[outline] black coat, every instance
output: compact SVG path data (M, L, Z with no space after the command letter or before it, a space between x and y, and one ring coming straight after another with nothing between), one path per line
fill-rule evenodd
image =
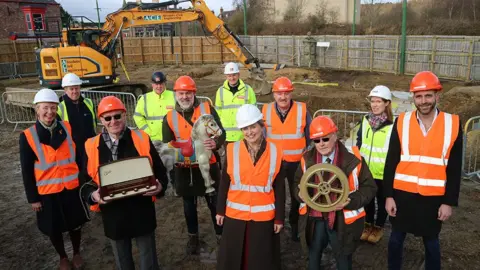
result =
M104 226L104 233L109 238L115 240L138 237L153 232L157 226L155 208L152 198L148 196L138 195L114 201L100 205L100 208ZM118 160L131 157L138 157L139 154L134 145L131 134L131 130L127 128L120 140L118 146ZM149 139L150 147L150 154L152 159L154 175L162 185L163 189L162 194L164 194L168 180L165 168L155 148ZM87 171L88 157L84 156L85 163L82 169L84 177L84 182L81 193L84 200L93 205L91 195L98 187L89 176ZM98 150L100 165L108 163L113 161L111 152L104 140L101 134Z
M205 187L203 178L199 168L195 167L190 170L190 168L181 168L175 167L173 171L175 176L175 185L176 193L182 196L201 196L205 195ZM220 177L220 158L217 151L213 151L217 161L217 164L210 164L210 173L212 178L216 183L212 186L216 189L218 188L218 184ZM222 125L219 117L215 109L211 105L209 110L222 131L222 135L216 140L217 150L225 143L226 133ZM191 118L193 114L194 108L198 107L200 103L196 97L195 99L193 109L183 111L177 102L176 105L175 110L181 115L193 126L194 123L191 122ZM167 121L163 121L162 132L163 137L162 140L165 144L175 140L175 136ZM189 186L191 182L193 186Z
M243 262L243 257L247 255L247 264L246 269L281 269L280 246L280 234L274 234L274 222L278 224L283 224L285 213L285 172L282 166L273 183L273 187L275 198L275 219L263 222L250 221L246 221L225 217L221 243L219 251L219 257L217 265L217 269L222 270L240 270ZM217 213L224 216L226 211L226 202L231 181L231 179L227 171L228 165L226 161L222 174L222 178L219 189L217 207ZM256 164L265 151L266 145L266 141L264 140L258 152L254 162ZM242 254L246 249L248 254Z
M40 231L49 236L72 230L81 226L89 220L87 207L82 204L79 195L79 187L72 190L65 189L59 193L44 195L39 195L37 187L34 172L34 163L39 159L28 143L25 134L21 132L19 140L21 168L24 186L28 203L42 202L42 210L36 214L38 227ZM38 121L35 125L39 139L42 144L48 145L57 150L66 139L66 133L59 122L53 132L53 137Z
M395 120L391 136L384 172L384 191L385 197L392 197L395 201L397 209L396 217L390 217L390 221L394 230L410 233L419 236L436 237L440 233L442 222L438 220L438 209L443 204L454 206L458 205L461 178L462 164L462 156L463 134L461 124L459 127L458 136L451 149L450 155L446 169L447 180L445 194L442 196L425 196L393 189L393 185L396 168L400 160L401 152L401 148L399 136L397 129L397 120Z
M60 98L65 102L66 112L68 116L68 122L70 123L72 130L72 137L77 147L76 152L76 160L78 165L82 166L83 162L82 159L84 155L84 144L87 139L96 136L96 131L93 124L93 119L92 112L88 108L83 101L84 99L81 95L77 104L73 103L73 101L66 95L64 95ZM62 120L58 114L57 116L57 120Z

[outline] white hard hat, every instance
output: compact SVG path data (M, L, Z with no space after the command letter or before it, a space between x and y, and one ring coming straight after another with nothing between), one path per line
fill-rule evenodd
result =
M34 98L34 104L40 103L42 102L59 103L59 99L57 94L52 90L47 88L43 88L37 92Z
M378 97L391 101L392 97L390 90L388 87L381 85L377 85L379 86L375 86L371 91L369 95L369 97Z
M226 75L231 74L235 74L240 72L237 64L233 62L229 62L231 63L227 63L224 70L224 74Z
M73 73L68 73L63 77L62 82L62 87L73 86L81 85L82 83L81 79L75 74Z
M237 127L240 129L251 125L257 122L262 119L263 119L263 115L257 107L257 106L250 104L243 104L238 110L236 116Z

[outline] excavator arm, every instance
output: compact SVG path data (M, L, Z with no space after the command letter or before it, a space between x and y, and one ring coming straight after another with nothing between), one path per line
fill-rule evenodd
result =
M144 10L139 7L127 10L122 10L109 14L101 31L100 38L95 41L97 49L110 58L113 55L118 37L122 30L132 27L139 26L182 22L199 21L203 27L222 43L230 52L234 54L238 61L244 65L250 72L251 77L256 80L263 82L254 87L256 92L265 94L265 74L258 61L248 49L241 41L228 27L228 26L211 11L203 0L191 0L193 8L188 10Z

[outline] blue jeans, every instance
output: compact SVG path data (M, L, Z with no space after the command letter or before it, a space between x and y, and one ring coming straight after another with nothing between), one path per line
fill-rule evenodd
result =
M134 238L139 252L139 262L141 270L157 270L161 268L159 268L156 250L155 232L138 237ZM116 263L118 270L134 270L135 268L133 259L132 254L132 240L130 237L129 239L115 240L110 240L115 258Z
M389 241L388 248L388 270L400 270L402 265L403 246L406 235L406 232L400 232L392 230ZM425 270L441 270L441 260L440 245L438 236L435 237L423 237L423 241L425 250Z
M330 230L328 227L328 223L323 220L319 219L314 221L314 227L313 238L309 249L309 253L308 270L313 270L322 269L321 265L321 261L324 249L330 244L335 255L339 249L340 245L338 241L337 234L335 230ZM346 255L341 254L335 257L338 270L352 270L352 254Z

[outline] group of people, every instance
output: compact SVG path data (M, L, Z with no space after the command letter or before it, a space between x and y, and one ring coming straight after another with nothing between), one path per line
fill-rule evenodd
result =
M204 140L204 148L214 152L210 160L210 172L216 192L207 193L199 166L175 166L170 175L175 194L182 198L188 234L186 254L196 254L199 249L199 229L197 211L197 197L204 197L210 212L218 245L217 269L281 269L280 235L285 223L286 183L289 189L291 202L288 217L291 241L305 240L308 248L308 269L322 269L322 255L328 244L332 248L338 269L352 269L352 255L361 240L376 244L384 235L383 227L389 215L392 226L388 247L388 269L401 269L403 244L407 232L424 238L426 269L440 269L441 260L439 238L442 222L449 218L458 203L462 149L462 132L458 116L440 111L437 106L442 85L432 72L419 72L411 81L410 90L413 94L416 110L394 117L392 111L392 94L386 86L376 86L368 95L372 109L361 121L355 146L347 147L341 142L336 124L327 116L312 117L305 103L293 100L294 85L287 77L280 77L272 84L273 102L257 107L255 93L240 77L240 70L234 62L225 66L226 81L216 92L215 105L200 101L196 96L197 88L195 81L189 76L181 76L176 80L172 91L166 89L167 76L160 71L152 74L152 91L139 97L134 116L138 130L126 127L127 113L123 102L114 96L104 97L95 109L92 101L80 95L81 80L74 74L66 74L61 84L66 93L59 99L54 91L45 88L37 92L34 101L38 121L20 135L20 150L22 173L27 199L36 213L39 230L49 237L60 258L59 269L79 269L85 264L80 254L81 228L90 218L89 211L100 212L106 237L110 240L117 267L121 269L135 269L132 254L132 238L137 242L140 269L159 269L156 248L156 228L155 201L164 195L168 184L167 171L152 142L159 141L165 143L188 140L194 124L202 114L211 114L223 133L217 138ZM144 194L105 203L100 196L98 168L110 162L138 156L148 156L157 182L157 188ZM301 198L300 181L307 168L320 163L328 163L339 167L348 177L349 192L347 200L330 212L320 212L308 206L309 198ZM68 232L73 246L73 256L71 262L65 251L62 233ZM328 201L336 199L334 183ZM309 194L313 199L320 190L313 189ZM97 118L104 126L97 133Z

